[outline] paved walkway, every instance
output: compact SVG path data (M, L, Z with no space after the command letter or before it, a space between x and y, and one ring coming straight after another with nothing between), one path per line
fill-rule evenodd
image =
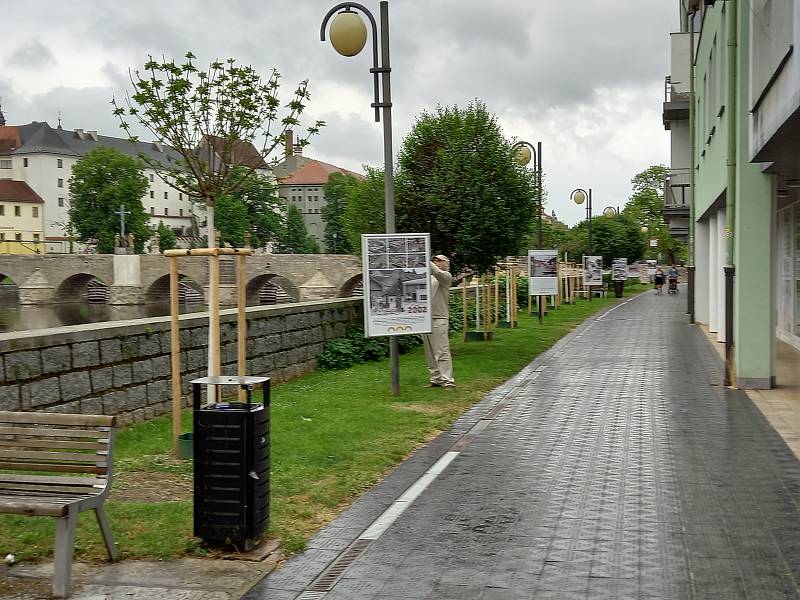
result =
M685 298L646 293L584 324L462 417L452 428L414 456L316 536L307 551L286 563L247 594L246 599L499 599L675 599L800 598L797 582L800 577L800 463L743 392L721 388L721 362L701 332L686 323Z

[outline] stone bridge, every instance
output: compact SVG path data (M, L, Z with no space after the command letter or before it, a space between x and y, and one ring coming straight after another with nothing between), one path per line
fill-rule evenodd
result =
M109 304L136 304L169 300L169 259L160 255L51 255L0 255L0 283L7 277L16 286L21 304L44 304L74 302L86 299L89 290L99 289ZM247 258L246 279L248 305L260 304L259 295L266 286L277 286L296 301L351 296L361 283L361 260L356 256L322 254L310 255L258 254ZM201 257L182 257L178 260L181 283L192 288L206 300L208 296L208 259ZM221 297L223 304L235 304L235 258L223 257L221 267Z

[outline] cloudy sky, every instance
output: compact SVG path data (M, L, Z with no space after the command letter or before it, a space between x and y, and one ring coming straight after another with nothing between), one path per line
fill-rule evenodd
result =
M480 99L497 115L507 137L543 143L543 162L549 199L546 207L570 224L583 218L583 209L569 202L569 193L576 187L593 188L595 215L608 205L623 206L630 193L630 178L651 164L668 163L668 138L661 124L664 76L668 73L668 33L677 28L677 3L673 0L649 0L639 3L580 0L549 2L542 0L393 0L389 1L395 152L420 111ZM142 65L148 54L180 57L189 49L203 62L231 56L266 73L274 66L282 73L286 97L294 84L308 77L312 94L309 116L329 124L304 153L355 171L363 164L382 165L382 128L373 119L369 54L346 59L318 40L321 18L337 3L320 0L186 0L119 2L104 0L29 0L1 5L0 18L6 23L0 55L0 94L8 125L47 120L54 127L61 111L63 126L122 136L108 103L113 95L122 96L129 87L127 70ZM378 17L377 0L361 0Z

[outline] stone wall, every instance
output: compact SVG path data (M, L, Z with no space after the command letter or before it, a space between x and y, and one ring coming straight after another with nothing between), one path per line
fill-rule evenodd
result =
M169 316L12 333L0 335L0 410L17 410L119 415L123 423L144 420L171 410L170 323ZM247 374L269 376L275 382L284 381L315 369L325 340L342 336L349 324L361 324L361 299L333 299L313 302L248 308ZM189 393L189 381L205 374L208 331L207 315L181 315L181 366L183 392ZM236 374L236 310L222 311L221 326L223 374Z

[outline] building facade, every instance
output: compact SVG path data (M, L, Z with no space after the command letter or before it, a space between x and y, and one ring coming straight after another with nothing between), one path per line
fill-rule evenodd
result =
M0 179L0 254L36 254L45 252L45 246L43 209L44 201L24 182ZM0 170L11 167L6 167L6 159L0 159Z
M142 154L163 161L169 149L158 143L131 142L125 139L99 135L96 131L68 130L50 127L45 121L16 126L0 126L0 181L23 182L33 190L43 202L42 207L44 252L69 252L76 247L71 243L68 229L69 183L72 168L83 155L98 147L110 147L134 158ZM192 204L187 195L166 184L151 168L145 168L145 174L151 184L141 203L150 216L150 224L154 229L162 221L179 235L187 235L196 222ZM18 225L0 216L0 226L9 227Z
M688 110L675 111L674 96L665 98L663 119L672 139L672 161L668 186L674 199L677 179L689 207L686 232L689 240L691 280L688 313L720 342L725 344L728 382L743 388L770 388L776 384L776 353L800 361L798 294L800 287L798 198L792 185L800 186L800 167L796 134L792 138L791 129L799 132L800 88L800 62L790 52L800 29L797 11L793 11L794 0L756 0L748 4L735 0L680 0L681 30L672 35L671 85L681 84L677 89ZM671 208L665 199L665 218L670 219Z

